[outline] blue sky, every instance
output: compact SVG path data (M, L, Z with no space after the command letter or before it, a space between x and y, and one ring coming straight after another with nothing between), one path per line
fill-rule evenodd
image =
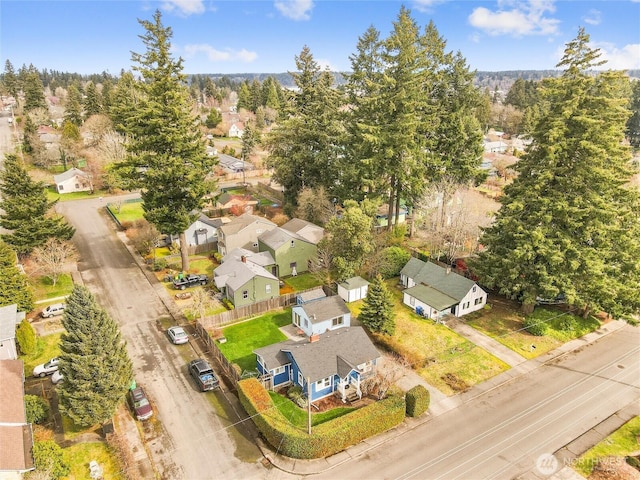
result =
M358 39L372 24L385 38L389 34L403 4L410 10L421 31L432 20L447 44L447 51L461 51L471 69L490 71L534 69L553 69L561 57L565 44L576 36L579 26L585 27L594 47L600 48L607 63L604 68L623 69L640 69L640 0L506 0L492 1L458 0L357 1L325 0L175 0L153 1L101 0L0 0L0 71L4 70L5 61L9 59L16 69L24 64L47 69L87 74L106 71L118 76L121 69L131 70L131 52L144 53L144 46L138 36L145 32L137 19L150 20L155 9L163 11L163 25L172 27L174 55L184 58L184 73L278 73L295 70L294 57L307 45L318 63L339 71L350 71L349 56L355 53Z

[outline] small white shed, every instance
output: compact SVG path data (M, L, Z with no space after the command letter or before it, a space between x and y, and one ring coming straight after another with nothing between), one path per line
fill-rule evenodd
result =
M363 299L366 297L368 290L369 282L359 276L355 276L343 282L338 284L338 295L346 302L352 302Z
M54 176L54 181L58 193L60 194L84 191L93 191L93 187L91 175L74 167L61 174Z

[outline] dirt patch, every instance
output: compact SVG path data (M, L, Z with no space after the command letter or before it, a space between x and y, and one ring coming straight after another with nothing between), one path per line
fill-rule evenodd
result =
M471 387L463 380L456 375L452 373L447 373L440 378L456 393L467 391Z

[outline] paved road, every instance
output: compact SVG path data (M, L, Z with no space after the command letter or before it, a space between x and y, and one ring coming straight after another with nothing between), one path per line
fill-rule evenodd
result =
M542 454L551 454L625 406L640 399L640 329L627 326L591 344L585 346L485 394L420 426L363 453L356 450L352 459L312 478L333 479L337 475L342 479L435 479L455 480L531 478L545 478L536 469L536 461Z
M156 430L146 433L149 449L160 478L170 480L185 479L189 480L223 478L227 479L286 478L284 473L268 473L260 462L261 454L244 429L231 426L237 420L221 393L200 393L186 371L185 363L195 355L189 345L177 347L170 344L159 322L169 320L168 311L113 229L99 199L58 203L58 209L77 229L74 241L80 253L78 268L83 281L100 303L119 324L134 366L137 381L144 386L156 407L155 412L160 421Z

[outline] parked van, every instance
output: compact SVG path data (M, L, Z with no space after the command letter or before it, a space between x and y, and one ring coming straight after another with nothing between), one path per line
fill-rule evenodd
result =
M45 318L50 318L54 316L63 314L66 307L67 306L63 303L59 303L57 304L53 304L45 308L42 312L42 317Z

